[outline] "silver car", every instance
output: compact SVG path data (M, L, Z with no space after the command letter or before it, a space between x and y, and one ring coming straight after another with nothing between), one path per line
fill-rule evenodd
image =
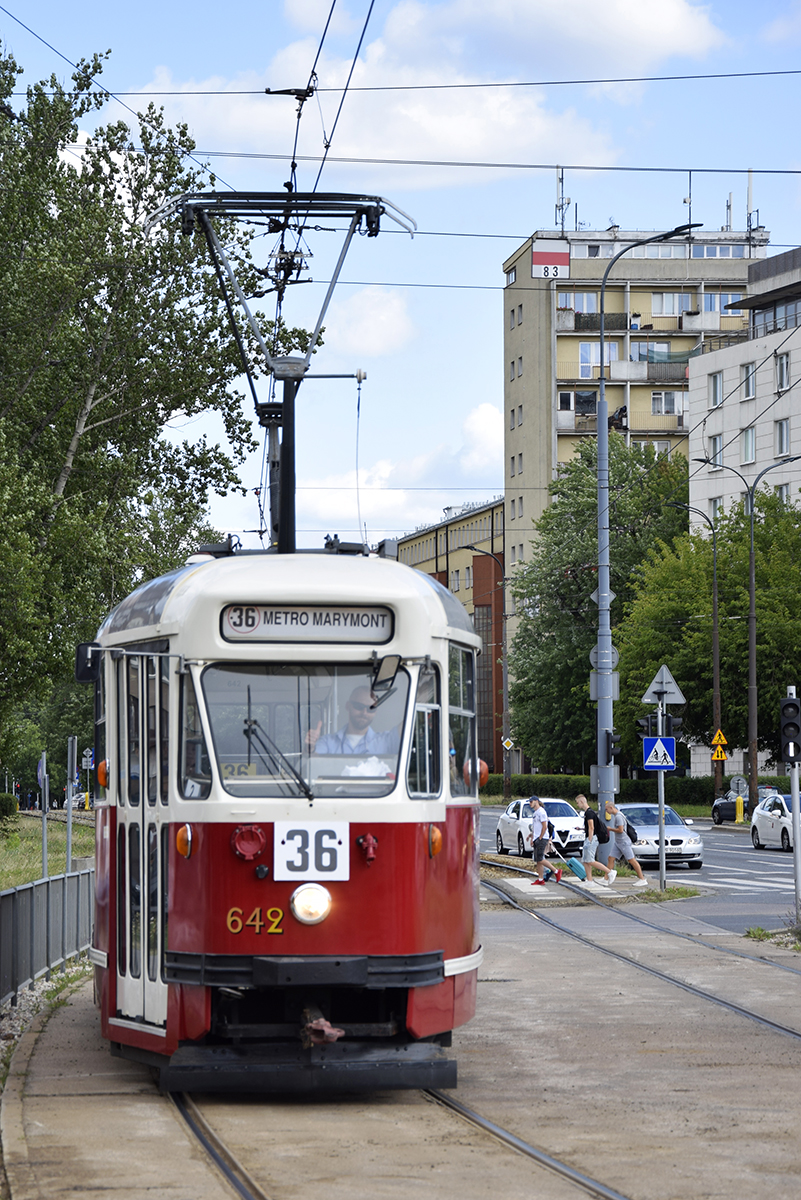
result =
M692 819L685 820L672 808L665 806L665 849L667 862L686 863L691 869L700 869L703 863L703 842L700 835L691 830ZM659 865L659 848L658 805L648 803L625 803L618 806L620 811L637 832L637 840L634 846L635 857L643 865Z

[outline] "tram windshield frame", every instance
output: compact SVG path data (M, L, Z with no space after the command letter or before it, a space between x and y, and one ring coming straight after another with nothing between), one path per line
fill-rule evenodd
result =
M328 664L257 662L215 662L204 666L200 677L214 756L224 791L238 798L292 798L313 792L314 798L381 797L391 794L401 776L401 756L411 691L411 678L406 668L399 669L390 689L377 695L371 688L374 665L370 662Z

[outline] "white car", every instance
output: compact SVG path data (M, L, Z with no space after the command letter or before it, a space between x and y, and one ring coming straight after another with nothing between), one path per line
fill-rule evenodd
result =
M791 796L774 792L765 796L756 807L751 818L751 836L754 848L761 849L768 845L780 845L783 850L789 851L793 848L791 805Z
M531 831L533 811L528 801L524 799L511 802L499 819L496 834L496 845L498 854L506 854L513 848L523 857L531 857L533 852L533 841ZM541 802L547 813L549 821L553 824L555 836L553 842L555 852L564 856L580 851L584 838L584 822L579 813L567 802L561 799L541 797Z

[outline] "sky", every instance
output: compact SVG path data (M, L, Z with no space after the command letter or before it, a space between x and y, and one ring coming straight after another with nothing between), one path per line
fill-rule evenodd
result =
M228 8L200 0L189 6L142 0L132 7L91 0L14 4L0 8L0 39L24 68L23 83L72 73L67 62L111 50L101 81L127 105L141 110L148 92L172 122L187 122L201 157L217 172L219 189L282 192L297 126L295 100L263 89L306 88L316 57L317 93L303 106L298 145L298 190L311 190L326 140L331 142L319 189L384 196L415 219L419 230L413 240L385 218L378 238L355 238L325 323L325 344L313 361L313 373L366 374L359 398L355 378L305 381L297 397L298 546L320 546L326 533L376 542L440 520L446 506L488 501L503 492L503 262L532 232L555 228L556 166L564 167L569 228L665 230L689 219L685 198L692 194L692 219L719 230L732 192L734 230L746 227L747 169L754 169L753 202L775 253L800 243L801 153L795 132L801 75L768 74L800 70L801 0L707 3L676 0L396 0L335 0L248 0ZM314 325L342 235L322 231L309 237L311 283L290 290L283 308L289 325ZM209 517L217 528L258 546L260 452L241 469L247 497L210 497ZM207 421L177 422L169 434L177 439L224 435ZM111 99L97 120L126 118L119 101ZM689 79L757 72L761 77ZM342 91L353 66L352 80L337 118Z

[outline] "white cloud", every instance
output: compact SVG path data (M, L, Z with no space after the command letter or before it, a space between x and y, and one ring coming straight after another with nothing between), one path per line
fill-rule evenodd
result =
M284 17L289 25L311 32L319 38L326 26L332 7L331 0L284 0ZM356 30L359 23L341 2L335 5L329 26L329 34L349 34Z
M325 319L325 341L342 354L354 354L364 357L375 357L393 354L403 349L413 338L415 331L407 311L406 299L397 291L379 286L370 286L356 292L343 300L333 302Z
M770 43L788 44L797 44L801 35L801 3L796 3L787 14L772 21L762 30L762 39Z
M359 476L361 517L371 543L384 536L397 537L423 524L431 524L441 520L443 507L471 501L491 500L502 488L503 428L501 412L492 404L482 403L465 415L460 434L453 440L428 448L407 459L382 458L360 469ZM323 529L352 538L358 529L356 474L355 469L312 478L300 477L297 504L299 529ZM453 490L441 490L445 479L450 482ZM318 545L320 534L306 540ZM421 442L425 440L425 431L421 429Z

